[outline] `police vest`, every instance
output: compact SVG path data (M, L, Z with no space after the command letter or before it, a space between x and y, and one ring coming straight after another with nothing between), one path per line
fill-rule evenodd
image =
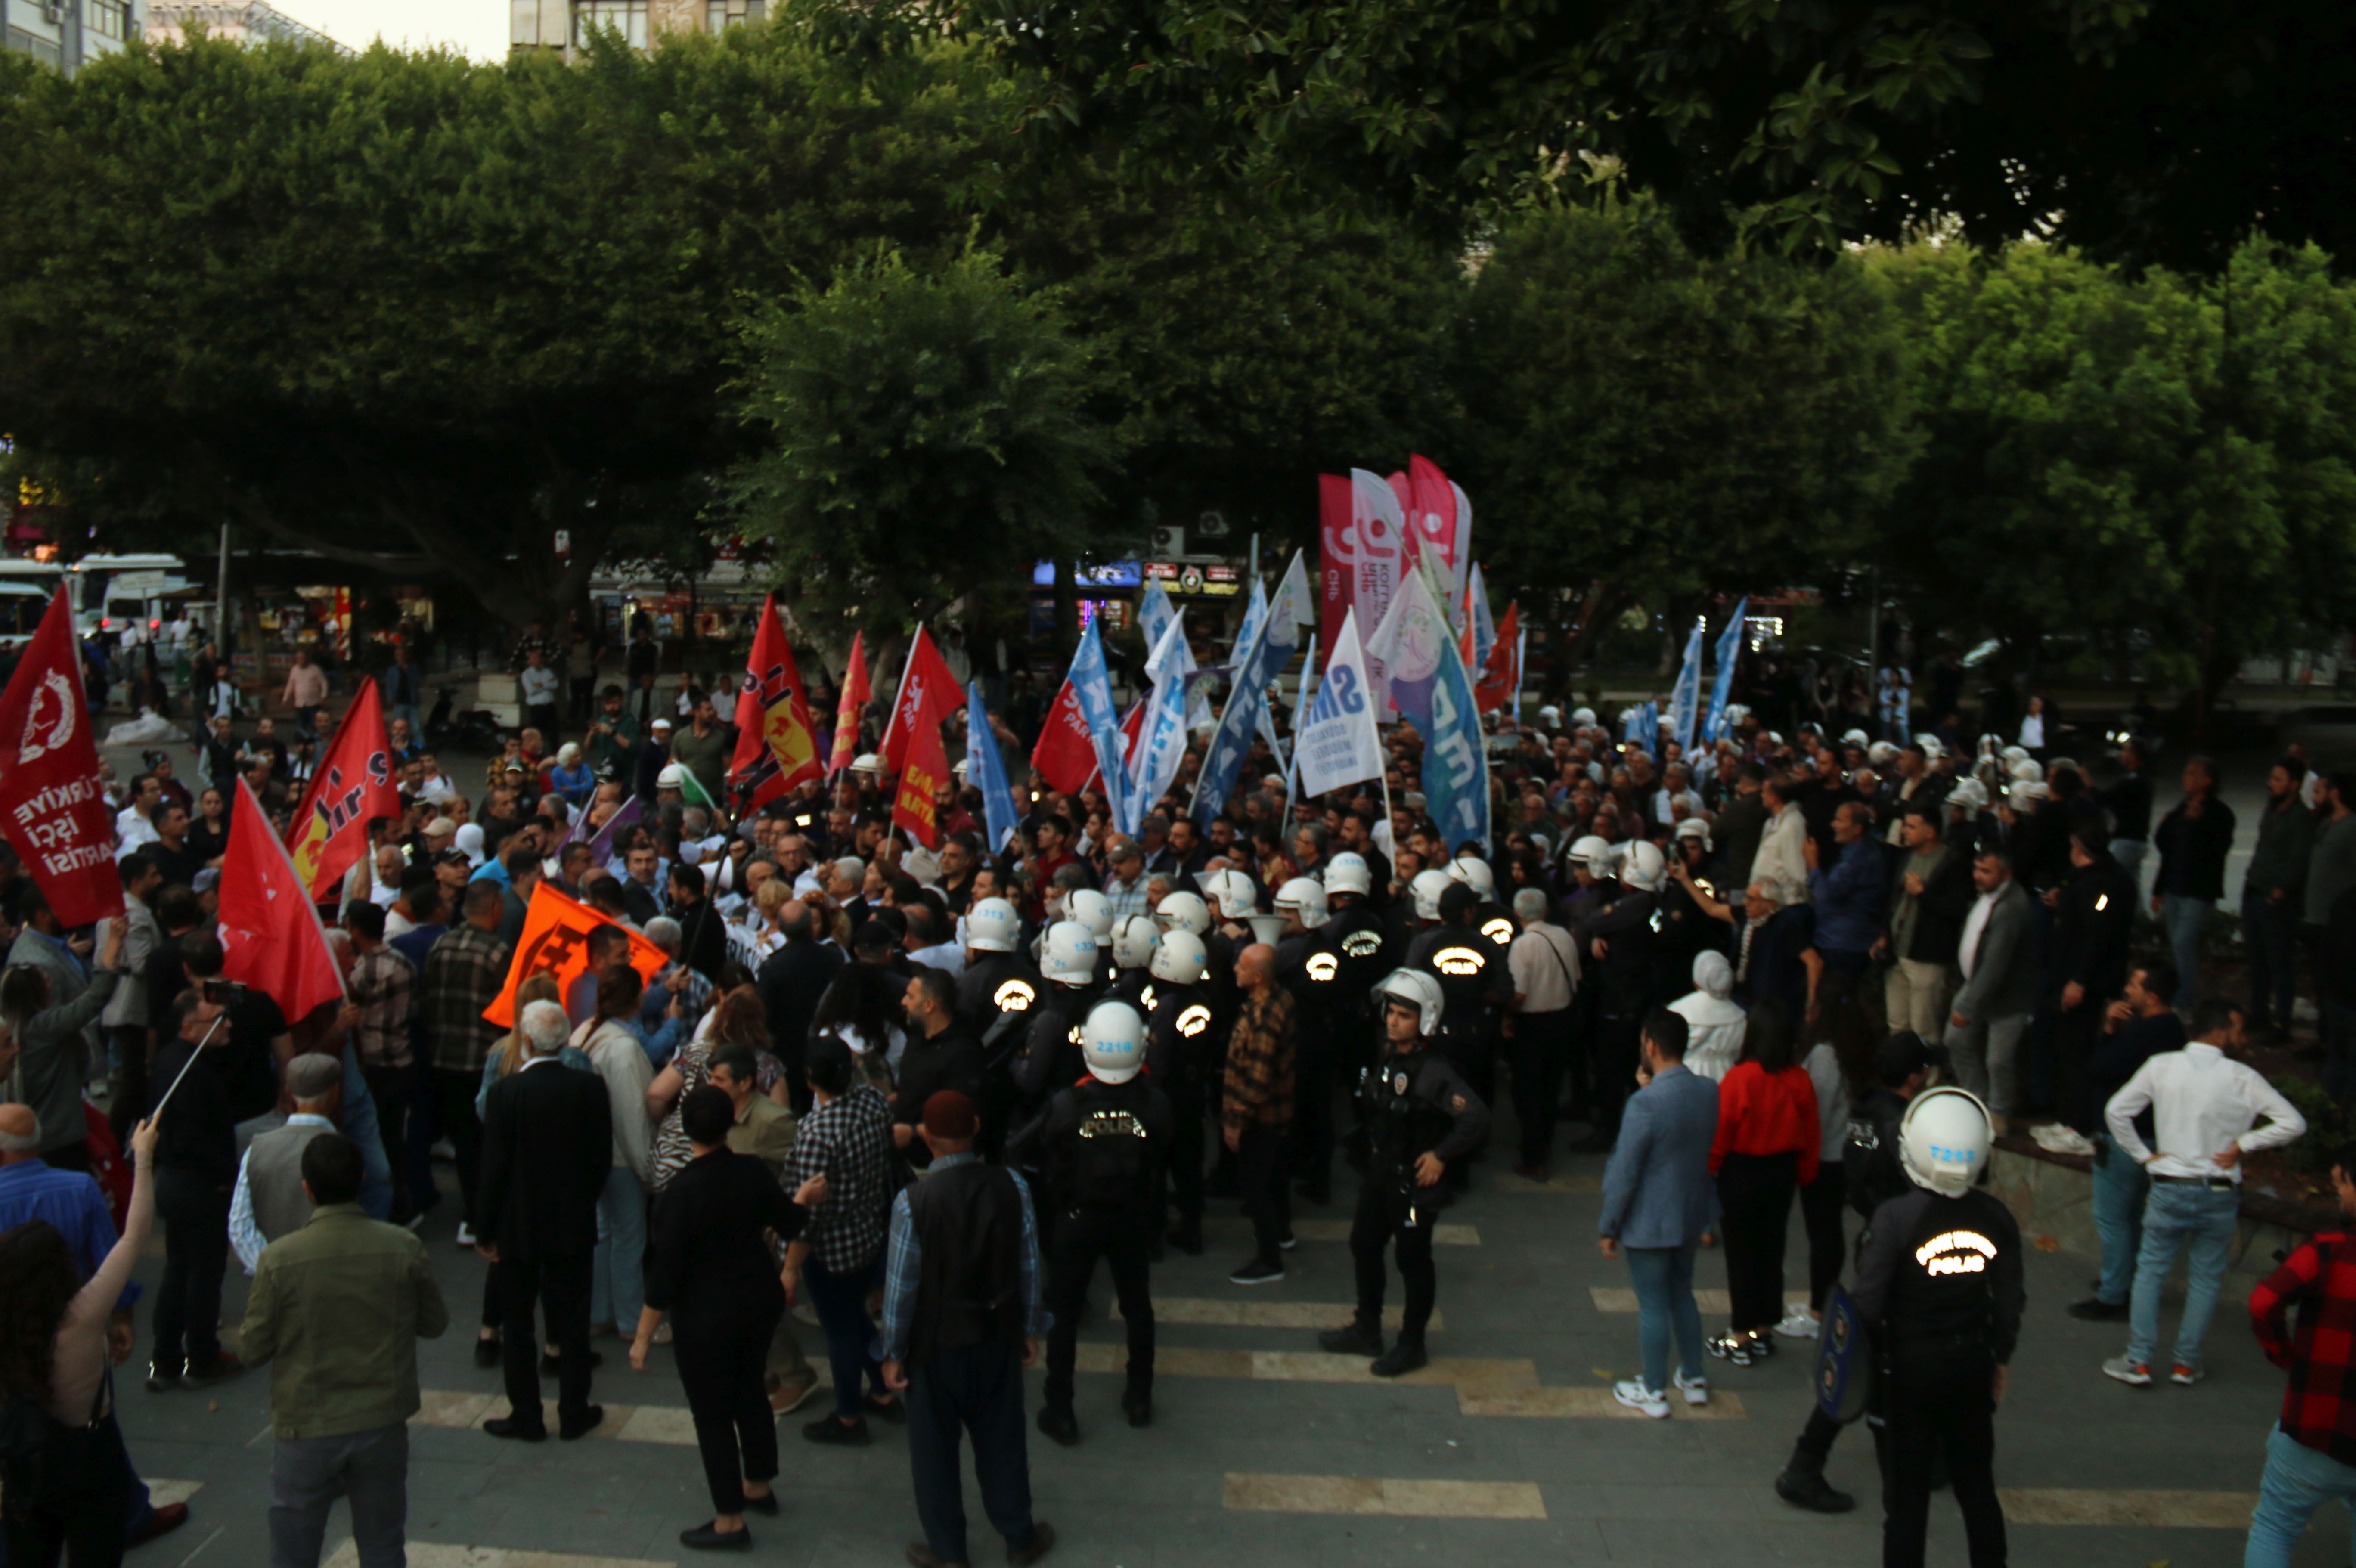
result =
M1359 1106L1366 1123L1371 1157L1370 1171L1380 1174L1403 1174L1412 1168L1417 1157L1443 1142L1454 1125L1453 1111L1435 1098L1435 1079L1445 1080L1423 1071L1431 1062L1428 1052L1419 1051L1411 1055L1391 1057L1369 1070L1362 1083Z
M1151 1140L1142 1115L1144 1094L1140 1084L1107 1085L1092 1080L1073 1090L1077 1113L1069 1200L1074 1209L1095 1211L1127 1211L1141 1208L1152 1197Z
M1156 983L1149 1025L1147 1070L1150 1076L1173 1088L1201 1082L1207 1068L1213 1020L1212 1010L1199 987Z

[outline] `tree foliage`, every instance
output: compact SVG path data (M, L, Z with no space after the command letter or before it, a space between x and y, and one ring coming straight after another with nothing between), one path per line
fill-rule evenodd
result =
M1697 257L1657 207L1642 201L1608 210L1549 205L1508 229L1482 270L1466 308L1460 379L1469 413L1469 459L1458 471L1476 506L1476 540L1493 583L1519 589L1590 592L1594 620L1635 599L1656 611L1692 606L1699 596L1805 582L1870 552L1874 524L1908 457L1907 382L1894 319L1856 266L1806 267L1772 256Z

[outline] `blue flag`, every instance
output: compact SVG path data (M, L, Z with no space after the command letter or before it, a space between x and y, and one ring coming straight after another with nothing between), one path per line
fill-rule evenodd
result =
M1682 752L1691 749L1698 710L1702 656L1703 624L1698 618L1690 631L1671 701L1668 738L1677 742Z
M1097 619L1091 617L1080 638L1069 673L1076 699L1089 731L1107 796L1116 820L1127 820L1130 784L1123 752L1123 738L1110 690L1109 677Z
M986 835L991 852L1002 851L1009 837L1019 833L1019 816L1001 752L989 720L980 682L969 684L967 745L968 782L982 792L985 813Z
M1657 703L1650 700L1627 710L1622 738L1626 742L1639 747L1648 755L1658 755L1658 728Z
M1748 602L1747 595L1739 603L1717 643L1715 673L1709 707L1701 731L1703 741L1713 744L1723 737L1727 728L1726 715L1733 677L1742 645Z
M1276 642L1280 632L1297 637L1298 630L1287 618L1263 613L1258 614L1249 645L1239 645L1233 667L1233 688L1222 710L1198 777L1189 814L1205 828L1218 815L1234 785L1266 709L1267 688L1294 653L1292 642Z
M1416 724L1425 741L1421 775L1427 808L1451 854L1472 841L1484 857L1490 852L1491 813L1486 747L1471 678L1454 640L1442 638L1438 669L1431 685L1430 707L1423 721Z

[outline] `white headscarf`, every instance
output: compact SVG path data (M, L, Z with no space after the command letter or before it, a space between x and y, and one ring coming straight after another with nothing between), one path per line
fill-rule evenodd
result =
M1747 1013L1730 998L1733 985L1733 967L1724 954L1712 948L1697 955L1691 970L1696 990L1672 1005L1672 1009L1688 1021L1688 1038L1685 1064L1690 1072L1720 1082L1739 1059L1747 1029Z

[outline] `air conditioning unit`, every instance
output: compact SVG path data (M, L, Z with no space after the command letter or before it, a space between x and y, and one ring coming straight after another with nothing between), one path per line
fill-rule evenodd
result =
M1200 513L1195 528L1200 536L1206 539L1225 539L1229 531L1227 522L1221 512L1212 510Z
M61 25L65 17L65 6L57 0L42 5L42 14L46 21L51 25Z
M1158 557L1183 557L1187 553L1188 544L1187 529L1181 526L1156 526L1151 529L1150 543L1151 553Z

